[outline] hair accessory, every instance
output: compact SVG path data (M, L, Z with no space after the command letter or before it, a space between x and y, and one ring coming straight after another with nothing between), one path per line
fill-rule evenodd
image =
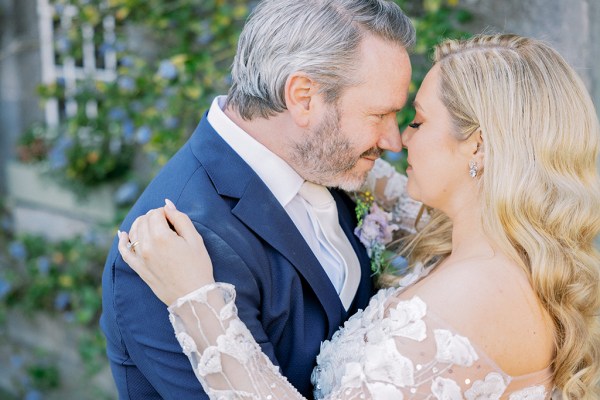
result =
M469 174L471 177L472 178L476 178L478 172L478 168L477 163L473 160L472 159L469 163Z

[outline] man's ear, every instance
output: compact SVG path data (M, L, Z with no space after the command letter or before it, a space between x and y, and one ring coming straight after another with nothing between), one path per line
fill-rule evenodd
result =
M317 84L305 74L300 72L294 72L287 79L285 87L285 99L287 109L297 125L301 127L306 127L310 124L311 116L314 112L315 101L317 93Z

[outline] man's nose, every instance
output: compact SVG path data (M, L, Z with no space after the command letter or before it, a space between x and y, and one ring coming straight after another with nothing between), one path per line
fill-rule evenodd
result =
M402 150L402 141L399 129L397 124L395 120L385 130L380 139L378 143L379 148L393 152L398 152Z

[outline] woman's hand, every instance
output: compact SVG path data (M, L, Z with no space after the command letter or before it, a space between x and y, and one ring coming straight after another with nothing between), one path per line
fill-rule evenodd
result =
M178 211L170 200L164 200L167 206L149 211L146 215L138 217L134 222L129 233L119 232L119 243L118 248L124 260L148 285L160 300L169 305L173 304L177 299L201 287L214 282L212 264L201 237L187 215ZM169 223L173 226L172 230Z

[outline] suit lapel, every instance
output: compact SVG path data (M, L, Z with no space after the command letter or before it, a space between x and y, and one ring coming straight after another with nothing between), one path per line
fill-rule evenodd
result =
M288 215L262 181L256 174L226 143L214 130L204 117L190 141L193 152L204 167L220 195L240 199L232 209L232 214L285 257L304 278L311 287L328 315L329 336L336 330L345 313L338 295L325 272L298 230Z
M305 279L312 288L329 317L329 324L330 335L339 326L332 321L340 321L344 314L340 299L327 275L298 230L285 211L267 189L262 187L264 183L257 177L255 182L251 183L237 205L232 209L232 213L237 216L240 220L283 255Z

